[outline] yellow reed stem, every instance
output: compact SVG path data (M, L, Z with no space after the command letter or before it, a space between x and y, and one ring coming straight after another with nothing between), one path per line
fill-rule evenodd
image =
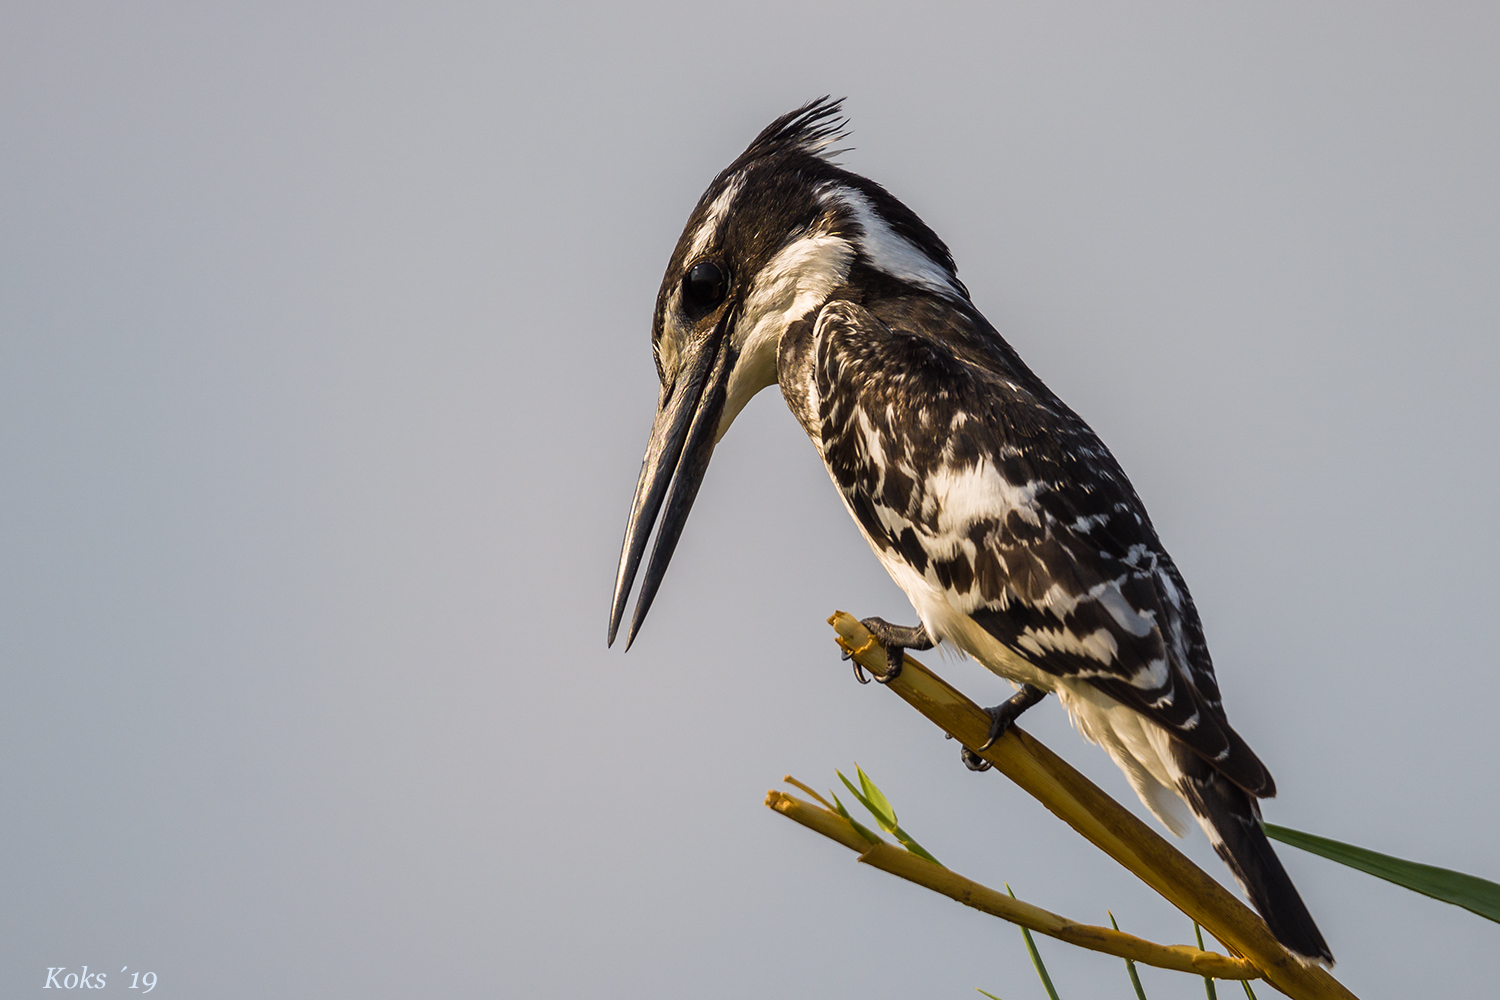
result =
M1268 982L1295 1000L1355 1000L1354 995L1321 967L1305 963L1278 943L1261 918L1143 822L1020 727L1014 726L981 756L1055 814L1203 926L1235 954L1249 960ZM900 675L887 687L966 747L975 748L986 740L990 720L982 709L907 653ZM838 644L871 674L884 675L886 668L885 651L856 618L838 611L828 620L836 631Z
M1187 946L1166 946L1108 928L1079 923L997 891L886 842L870 843L837 813L774 790L768 793L767 806L859 853L859 861L942 894L981 911L1070 944L1160 968L1229 980L1260 979L1260 972L1248 961Z

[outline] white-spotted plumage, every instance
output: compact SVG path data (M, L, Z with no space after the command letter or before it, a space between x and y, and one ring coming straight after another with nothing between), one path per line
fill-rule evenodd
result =
M666 509L631 634L649 605L716 441L755 392L775 383L817 449L843 502L883 566L908 596L930 639L957 647L1009 681L1056 693L1081 733L1110 753L1146 806L1174 833L1182 835L1194 815L1283 943L1312 962L1332 957L1258 825L1257 800L1276 791L1266 768L1227 722L1198 615L1184 583L1125 474L1091 428L1044 385L972 304L946 245L912 212L877 184L833 164L827 152L842 132L837 103L822 100L777 120L708 188L684 231L658 296L653 338L664 391L622 558L611 625L612 637L657 509Z

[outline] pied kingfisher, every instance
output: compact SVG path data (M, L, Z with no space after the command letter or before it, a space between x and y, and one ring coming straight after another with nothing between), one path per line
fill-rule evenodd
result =
M1054 691L1083 735L1106 748L1148 808L1177 836L1196 818L1276 937L1303 960L1332 964L1332 954L1259 825L1258 799L1276 794L1271 774L1227 721L1198 614L1181 575L1159 540L1141 501L1111 453L1084 421L1046 387L973 305L946 244L882 186L837 166L832 146L846 134L839 102L824 98L777 119L710 185L692 213L667 268L653 315L653 349L661 387L656 417L629 518L612 606L609 640L614 641L653 524L660 523L629 631L628 648L657 592L716 444L752 396L775 383L822 458L844 503L883 566L911 600L921 623L910 628L867 619L898 673L905 649L951 643L1021 689L992 714L991 743L1025 709Z

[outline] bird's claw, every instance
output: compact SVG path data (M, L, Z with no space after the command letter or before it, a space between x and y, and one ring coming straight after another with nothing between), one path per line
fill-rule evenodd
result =
M978 772L989 770L992 766L990 762L984 759L975 751L967 747L961 747L961 758L965 766L971 771Z
M861 684L867 684L871 681L865 674L865 670L856 658L862 655L877 644L877 640L873 635L860 646L856 648L845 647L840 659L847 661L852 661L853 672L857 681Z

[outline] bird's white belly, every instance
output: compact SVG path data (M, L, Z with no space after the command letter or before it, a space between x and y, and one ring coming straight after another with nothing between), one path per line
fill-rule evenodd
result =
M914 570L900 555L870 543L873 550L895 582L906 593L931 638L951 643L1003 678L1016 684L1029 684L1056 694L1078 730L1089 740L1105 748L1143 802L1174 835L1183 836L1191 829L1191 813L1174 789L1180 776L1169 751L1170 735L1158 725L1100 691L1084 680L1062 677L1043 671L986 631L969 614L953 605L948 592Z
M1016 684L1030 684L1047 691L1056 690L1059 678L1041 670L980 627L969 614L954 606L947 591L916 571L896 552L879 548L871 542L871 547L891 577L907 595L928 633L937 642L948 642L974 658L998 675Z

